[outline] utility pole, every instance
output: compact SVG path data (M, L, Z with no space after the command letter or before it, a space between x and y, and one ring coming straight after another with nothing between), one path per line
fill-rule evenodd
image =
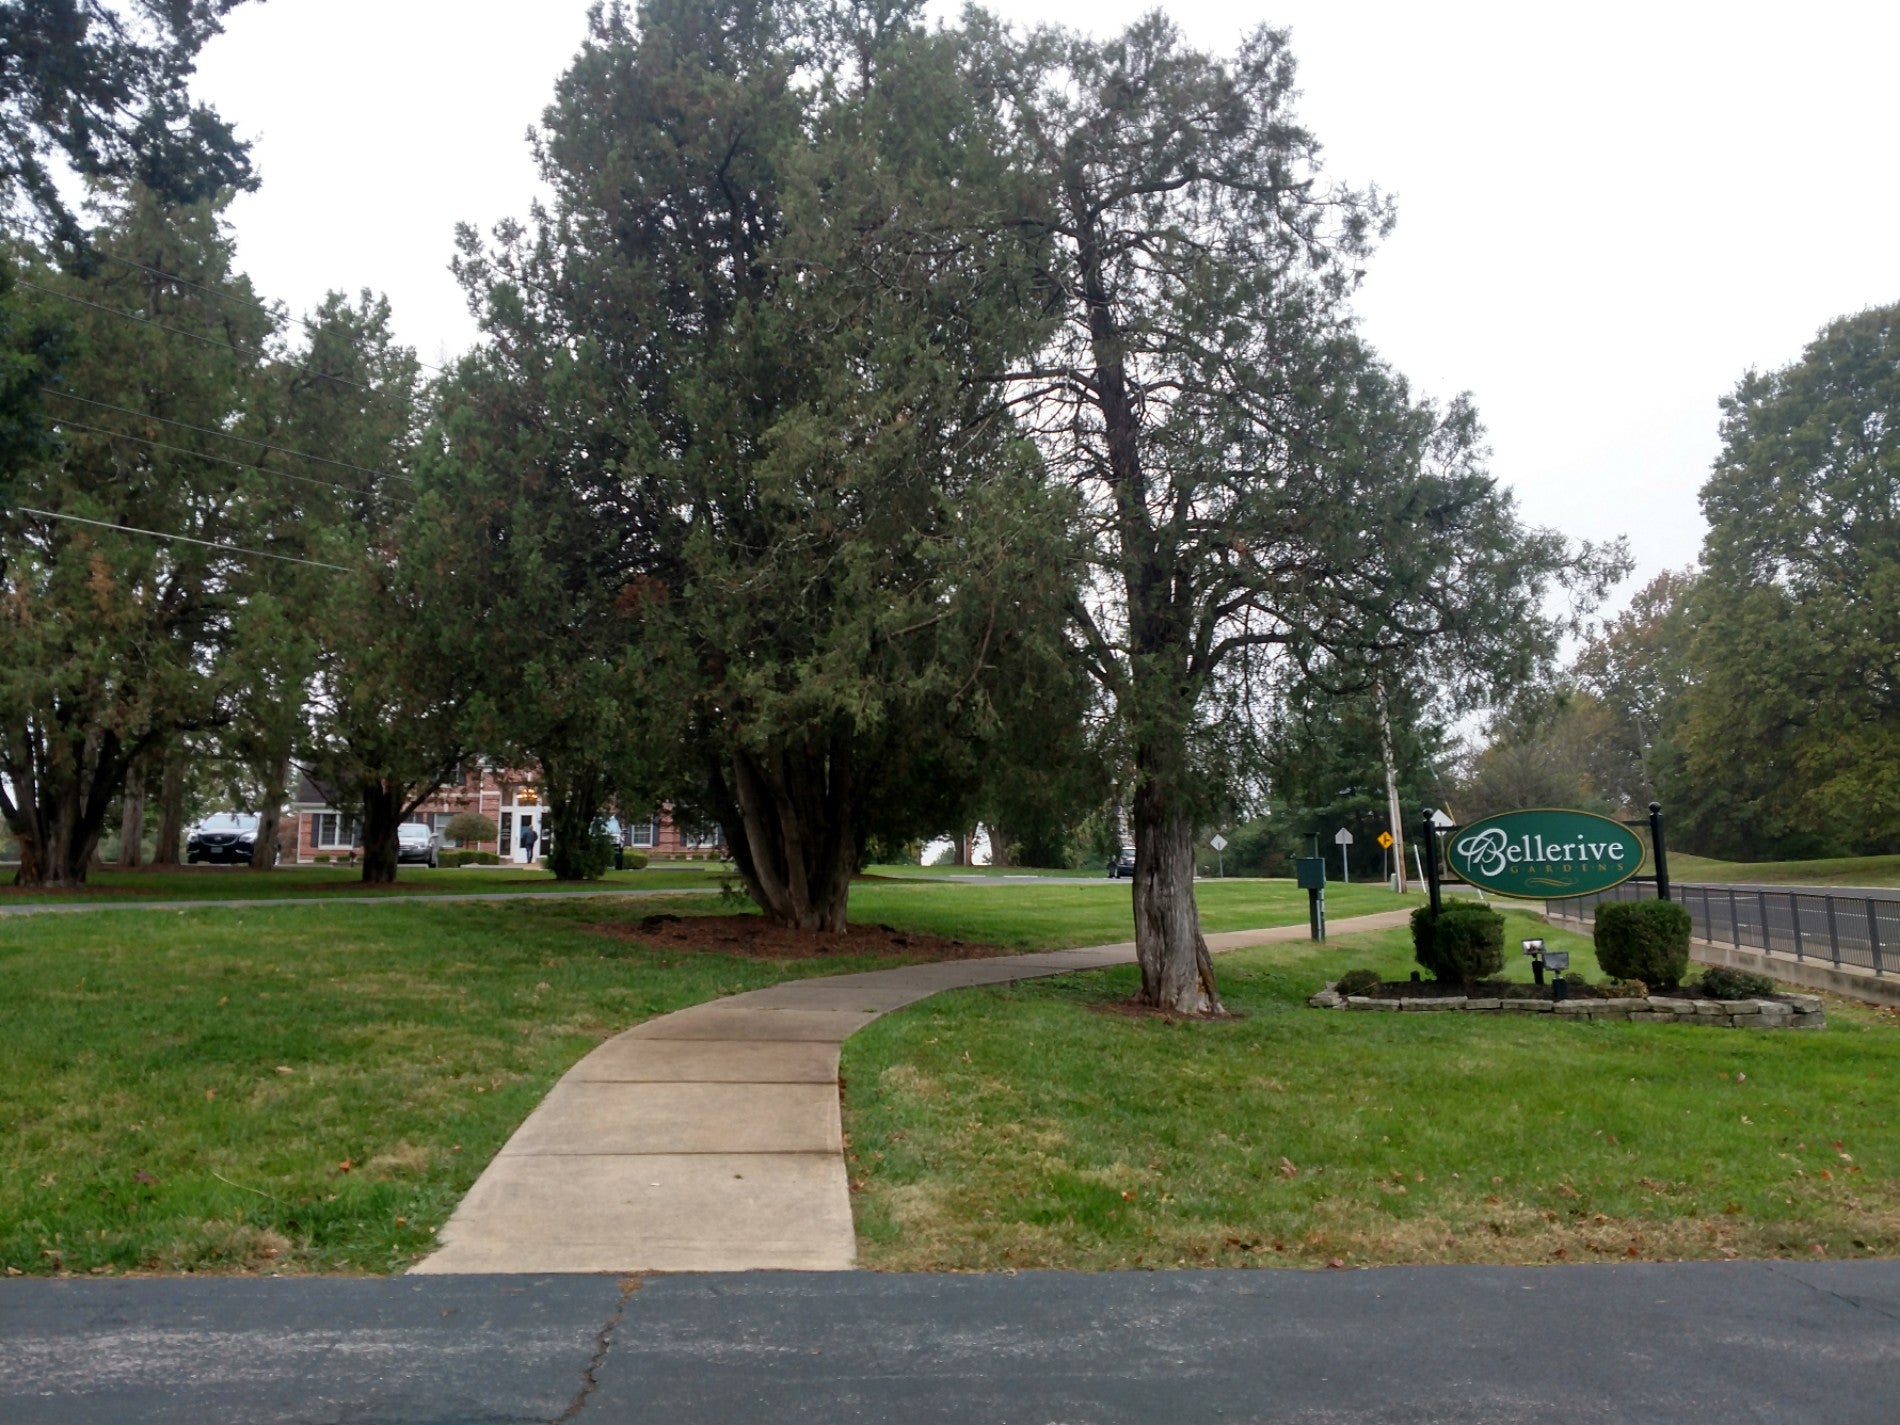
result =
M1402 894L1407 891L1402 812L1397 781L1396 765L1388 704L1382 674L1375 677L1374 688L1378 709L1388 806L1388 825L1394 843L1391 849L1397 872L1397 891Z

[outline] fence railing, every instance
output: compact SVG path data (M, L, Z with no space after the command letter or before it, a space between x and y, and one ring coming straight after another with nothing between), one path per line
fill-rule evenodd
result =
M1894 898L1806 889L1746 887L1679 883L1671 885L1671 898L1690 911L1695 939L1807 961L1863 969L1883 977L1889 967L1900 971L1900 892ZM1654 898L1656 893L1653 879L1633 880L1594 895L1544 903L1548 914L1561 919L1592 922L1597 903Z

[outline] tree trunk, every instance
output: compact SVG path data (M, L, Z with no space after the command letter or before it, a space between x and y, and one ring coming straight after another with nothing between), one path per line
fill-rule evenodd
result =
M134 768L129 774L122 797L119 866L125 869L135 868L143 864L143 843L145 822L146 788L142 768Z
M849 888L859 852L851 750L842 734L824 744L763 755L740 752L715 776L716 794L735 813L727 833L736 868L769 922L785 927L843 934L846 928Z
M398 860L398 829L403 815L404 791L402 785L379 779L360 783L364 812L362 831L363 863L361 880L367 884L394 884L397 878Z
M165 750L160 792L158 829L152 864L156 866L177 866L180 862L180 851L184 830L184 764L185 750L182 745L174 744Z
M266 871L274 869L277 863L279 830L291 767L289 756L285 754L275 760L265 780L258 832L249 869Z
M540 758L543 785L548 794L552 849L547 854L547 865L558 881L575 882L599 878L607 867L598 863L592 843L596 824L600 821L611 795L605 769L587 764L572 772L560 763Z
M8 824L20 845L21 861L14 882L23 887L66 888L83 886L104 832L112 803L122 792L131 759L114 734L97 732L79 742L67 744L67 758L55 769L44 769L38 777L16 776L13 792L20 800L6 802Z
M1206 942L1201 930L1194 893L1195 826L1179 795L1172 795L1164 779L1147 777L1139 779L1134 796L1133 825L1136 846L1133 893L1137 954L1142 980L1139 999L1142 1004L1186 1014L1224 1015Z
M1015 848L1006 829L993 822L985 824L988 833L990 846L990 863L992 867L1012 867L1016 865Z

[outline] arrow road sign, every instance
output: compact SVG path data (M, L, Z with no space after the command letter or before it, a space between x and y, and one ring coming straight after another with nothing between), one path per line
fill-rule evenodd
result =
M1389 850L1394 843L1394 839L1389 831L1382 831L1377 839L1380 846L1385 849Z

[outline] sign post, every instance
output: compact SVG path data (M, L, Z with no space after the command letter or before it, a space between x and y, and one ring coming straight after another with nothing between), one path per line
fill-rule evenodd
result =
M1211 839L1209 844L1217 853L1217 870L1220 878L1224 878L1224 862L1223 855L1225 847L1229 844L1223 836L1217 833Z
M1391 885L1390 854L1394 843L1394 839L1390 831L1382 830L1377 840L1382 852L1382 880Z
M1342 827L1335 835L1335 843L1340 849L1342 864L1342 882L1350 885L1349 854L1348 848L1354 843L1354 838L1350 830Z
M1324 888L1326 883L1326 868L1323 856L1301 857L1296 862L1296 878L1298 886L1309 891L1309 919L1311 940L1325 942L1325 928Z

